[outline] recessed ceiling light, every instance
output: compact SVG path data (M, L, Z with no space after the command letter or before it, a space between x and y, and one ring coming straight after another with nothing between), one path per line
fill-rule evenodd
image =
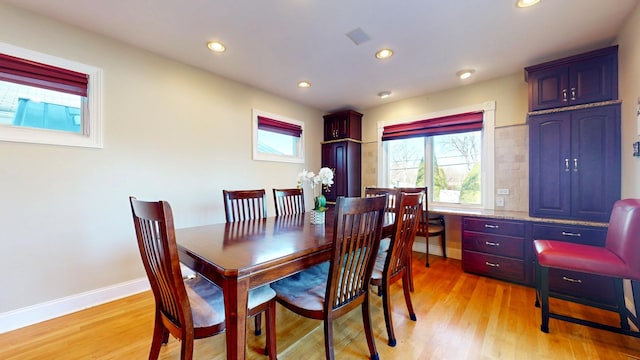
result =
M532 6L537 4L541 1L539 0L517 0L516 5L519 8L524 8Z
M382 49L375 53L376 58L381 59L385 59L390 57L393 55L393 51L390 49Z
M457 72L456 75L457 77L464 80L465 79L469 78L475 71L476 70L470 69L465 69Z
M376 94L382 99L384 99L390 96L391 94L391 92L389 91L383 91Z
M207 43L207 47L211 50L215 52L223 52L227 49L226 48L221 42L216 41L212 41Z
M307 81L302 81L298 82L297 86L301 88L309 88L311 85L311 83Z

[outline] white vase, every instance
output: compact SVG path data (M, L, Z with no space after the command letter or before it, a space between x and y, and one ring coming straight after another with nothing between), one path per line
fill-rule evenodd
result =
M324 224L325 222L325 213L323 210L322 212L314 210L310 210L310 222L313 224Z

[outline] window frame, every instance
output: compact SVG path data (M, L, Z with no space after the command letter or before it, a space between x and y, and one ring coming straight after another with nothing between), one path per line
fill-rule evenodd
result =
M482 167L481 171L482 183L482 197L481 204L475 206L471 206L467 204L434 203L430 193L432 189L429 189L428 200L429 205L437 207L462 208L468 209L469 207L492 210L495 209L495 197L494 193L495 185L495 159L494 144L495 122L495 101L488 101L483 103L414 116L410 118L399 120L377 121L378 161L378 170L377 182L383 186L387 186L389 182L388 175L388 159L385 147L382 138L383 131L385 126L414 122L420 120L431 119L465 113L483 111L482 144ZM425 142L425 159L430 158L429 148ZM430 169L431 165L428 165L426 171Z
M285 162L286 163L305 163L305 155L304 151L305 147L305 133L304 122L288 118L283 116L270 113L256 109L252 109L252 116L253 160L260 161ZM258 117L263 117L299 126L302 130L298 144L298 151L297 156L289 156L272 154L260 152L258 150Z
M80 147L97 148L103 148L102 99L102 69L92 66L27 49L0 42L0 53L61 68L83 73L89 76L87 96L83 102L82 111L82 129L81 133L6 125L0 125L0 141L18 142L29 143Z

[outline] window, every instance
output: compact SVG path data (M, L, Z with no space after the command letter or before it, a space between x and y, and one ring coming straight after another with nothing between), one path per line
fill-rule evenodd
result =
M470 112L435 114L428 115L417 121L407 121L389 124L379 123L378 127L381 134L382 144L381 185L392 187L417 187L427 186L429 191L429 201L437 205L493 208L493 129L494 119L493 102L473 107L474 111Z
M90 66L63 59L0 43L0 140L89 147L102 147L101 106L100 102L101 70Z
M253 156L254 160L258 160L288 162L304 163L304 143L303 139L304 133L304 123L295 120L287 119L281 116L268 113L253 109Z

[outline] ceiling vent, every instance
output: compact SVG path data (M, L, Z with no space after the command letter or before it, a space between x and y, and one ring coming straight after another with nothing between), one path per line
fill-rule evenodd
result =
M365 42L370 40L370 37L360 28L358 28L346 34L346 36L354 42L354 44L359 45Z

